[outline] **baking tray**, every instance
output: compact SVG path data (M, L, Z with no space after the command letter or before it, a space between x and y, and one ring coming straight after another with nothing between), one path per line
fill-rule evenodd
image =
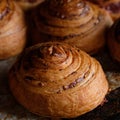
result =
M119 90L120 84L120 64L112 59L110 55L109 54L108 49L104 49L104 50L100 52L96 55L94 56L101 64L105 73L110 85L110 87L113 92L111 95L107 95L107 100L102 107L101 105L94 110L84 115L70 120L120 120L120 88ZM33 114L29 112L18 103L17 102L11 94L10 90L9 89L7 74L10 68L14 62L14 59L12 58L8 59L10 60L0 61L0 120L49 120L49 118L41 117ZM117 90L115 89L118 88ZM65 120L67 119L62 119Z

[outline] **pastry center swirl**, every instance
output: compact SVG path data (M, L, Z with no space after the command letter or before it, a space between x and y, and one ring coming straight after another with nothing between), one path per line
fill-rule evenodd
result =
M33 52L32 50L30 54L28 54L25 61L27 61L28 59L29 64L25 64L25 68L27 67L26 65L34 65L32 66L37 67L35 61L39 63L41 65L40 68L42 65L42 69L59 69L59 70L63 69L71 64L72 64L74 58L71 49L64 47L64 46L62 47L58 44L51 46L47 45L49 46L43 46L39 48L33 50ZM33 60L34 58L34 62Z

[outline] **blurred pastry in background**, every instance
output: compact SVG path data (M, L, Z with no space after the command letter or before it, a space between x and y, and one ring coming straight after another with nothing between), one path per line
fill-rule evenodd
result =
M41 4L33 11L31 19L33 19L33 27L31 30L31 34L33 39L32 44L33 44L50 41L56 41L68 43L81 49L85 51L90 54L94 54L98 52L98 51L102 49L105 43L105 36L106 30L113 22L111 18L108 13L104 10L91 3L87 2L83 0L73 0L69 1L65 0L60 1L54 0L47 0Z
M26 43L26 27L27 29L26 24L24 18L23 12L22 11L19 7L14 1L8 0L1 0L0 3L0 60L5 59L7 59L13 56L15 56L21 53L25 47Z
M108 11L113 19L113 20L117 20L120 16L120 0L109 0L103 3L104 6L102 7L106 8L104 9Z
M114 21L120 17L120 0L86 0L92 2L99 5L101 7L108 11Z
M23 12L21 10L18 5L17 6L13 0L0 0L0 83L1 87L0 91L3 91L4 88L6 92L8 89L8 81L7 83L8 76L8 72L9 70L16 60L16 59L19 55L24 49L26 45L26 24L24 18Z

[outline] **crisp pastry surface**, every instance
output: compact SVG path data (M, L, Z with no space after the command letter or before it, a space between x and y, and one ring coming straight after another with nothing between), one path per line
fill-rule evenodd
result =
M19 7L20 6L18 6L12 1L7 0L4 0L0 1L0 59L6 59L12 56L19 55L17 54L21 53L25 46L26 42L26 24L25 22L23 13Z
M36 114L43 116L53 116L67 118L75 117L83 114L94 109L96 107L101 104L104 98L108 91L108 83L105 76L103 71L99 63L93 58L92 58L84 52L78 49L62 43L50 42L52 43L45 43L39 44L27 49L21 56L16 63L12 68L9 75L9 80L10 88L13 94L18 101L30 111Z
M110 17L105 11L94 5L90 3L88 3L84 1L79 0L69 1L63 0L63 4L59 1L53 0L51 1L47 1L43 2L40 6L33 11L33 16L31 17L35 20L33 21L35 25L31 31L32 31L33 43L34 44L41 42L52 41L59 41L68 43L72 45L74 45L87 52L91 54L93 54L100 50L104 45L105 43L105 36L106 28L108 28L112 23L112 21Z

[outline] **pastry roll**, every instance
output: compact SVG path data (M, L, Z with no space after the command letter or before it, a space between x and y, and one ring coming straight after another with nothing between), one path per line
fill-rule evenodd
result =
M18 101L26 108L30 111L41 116L48 116L64 118L71 118L79 116L83 114L92 110L102 103L108 91L108 83L104 73L99 62L84 52L76 48L64 43L56 42L47 42L38 44L26 49L25 51L11 69L9 73L9 82L10 88L13 94Z
M115 22L112 26L108 31L107 35L108 45L111 55L113 58L114 59L120 62L120 19L119 19L116 21Z
M42 42L51 41L56 41L68 43L72 45L74 45L88 53L93 54L97 52L103 47L105 43L105 39L104 37L106 29L107 28L112 24L112 21L110 17L105 11L94 5L90 3L88 3L82 0L73 0L69 1L65 0L60 1L54 0L48 0L44 2L41 5L33 11L33 16L32 14L33 22L34 26L33 27L32 34L31 32L33 39L33 44Z
M45 0L13 0L17 2L17 5L18 3L23 10L28 10L35 7L44 1Z
M114 21L120 17L120 0L87 0L89 1L97 4L101 7L102 7L107 11L108 11L110 15Z
M110 14L114 21L118 19L120 16L120 0L110 0L106 1L104 4L103 2L104 7Z
M12 56L15 56L22 52L23 48L24 49L26 42L26 24L25 24L23 12L21 10L12 0L1 0L0 3L0 59L6 59Z

